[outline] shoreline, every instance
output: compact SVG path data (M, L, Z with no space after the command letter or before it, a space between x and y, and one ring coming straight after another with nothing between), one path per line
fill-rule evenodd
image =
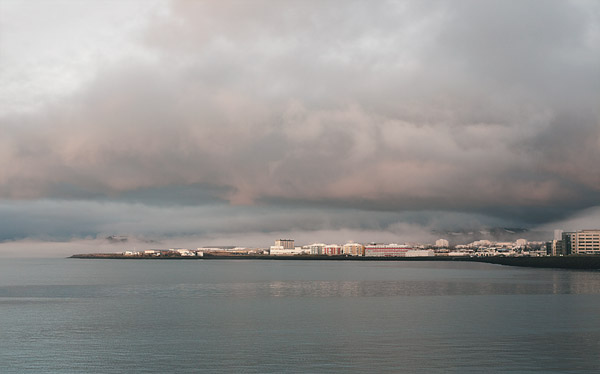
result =
M489 257L438 256L428 257L372 257L307 255L285 256L255 255L214 255L206 254L202 257L192 256L130 256L118 254L76 254L67 258L82 259L107 259L130 260L275 260L298 261L417 261L426 261L430 262L441 261L476 262L510 266L565 269L594 270L600 270L600 256L565 256L527 257L501 257L497 256Z

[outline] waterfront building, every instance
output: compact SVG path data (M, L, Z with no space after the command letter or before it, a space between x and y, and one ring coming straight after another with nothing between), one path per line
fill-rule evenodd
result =
M170 251L176 252L181 256L195 256L195 253L191 251L188 249L170 249Z
M469 256L470 254L469 252L463 251L453 251L446 254L449 256Z
M309 252L312 255L320 255L324 254L323 251L323 250L326 245L327 244L321 243L313 243L308 246Z
M376 244L372 243L365 246L365 256L376 257L405 257L407 252L413 248L407 245L402 245L393 243L389 244Z
M435 247L440 248L448 248L449 246L449 241L445 239L437 239L435 243Z
M323 249L323 254L326 255L341 255L342 253L342 246L335 244L329 244L331 245L326 245Z
M282 247L284 246L279 246L275 245L277 246L271 246L270 249L270 255L298 255L305 254L309 251L301 247L287 248Z
M546 247L544 246L537 246L535 247L530 249L526 252L523 252L523 254L527 253L530 255L528 256L537 257L546 256L547 254Z
M410 250L406 251L405 256L406 257L428 257L435 256L435 252L432 250L425 250L420 249L416 250Z
M528 243L529 242L525 239L517 239L515 245L516 243L516 247L519 247L524 248Z
M549 254L552 256L558 256L563 255L563 240L553 240L551 243L551 248Z
M364 249L365 247L361 244L351 241L343 245L342 249L342 253L345 255L356 256L364 256Z
M199 251L208 252L213 252L221 251L225 250L217 247L199 247L195 250Z
M600 230L578 230L572 238L573 240L571 244L571 253L576 254L600 255Z
M562 245L560 255L568 255L572 253L573 249L573 245L575 241L576 233L574 232L563 232L562 237Z

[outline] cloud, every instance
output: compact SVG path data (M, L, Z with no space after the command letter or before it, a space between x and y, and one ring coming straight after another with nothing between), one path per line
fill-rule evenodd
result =
M595 206L580 211L573 215L561 220L540 226L540 229L550 230L561 229L565 231L573 231L589 229L597 229L600 225L600 207Z
M600 174L594 171L600 163L600 90L599 5L591 1L475 2L342 2L221 2L171 1L169 11L150 17L137 45L154 58L129 58L108 62L76 92L56 99L35 112L8 111L0 117L0 197L26 211L29 200L60 205L69 200L105 217L103 201L130 206L113 213L136 218L136 209L167 208L186 218L168 225L173 232L189 232L196 221L185 209L231 209L232 215L241 212L279 211L290 206L309 223L303 229L319 230L319 208L326 214L341 208L360 211L361 224L341 223L333 229L368 230L370 217L389 214L445 212L461 215L464 224L477 219L531 226L565 217L600 201ZM101 224L84 220L73 231L83 234L101 231ZM278 222L267 219L257 227L249 223L247 230L278 230ZM17 237L41 230L23 221L22 229L10 231ZM144 231L121 219L122 231ZM310 218L297 212L301 206L309 206ZM70 230L66 227L49 229L48 234Z
M224 203L196 205L153 205L123 201L41 200L0 202L0 224L2 228L0 241L11 241L15 239L48 240L66 241L84 238L114 239L130 236L139 240L169 242L179 237L195 238L196 243L220 241L229 237L239 245L267 245L275 236L295 233L306 239L308 233L315 233L314 240L325 240L332 237L333 233L345 233L343 237L333 235L333 239L338 241L352 239L351 232L357 232L356 236L365 241L376 241L394 236L395 241L412 241L429 238L433 230L475 228L483 224L489 226L510 225L510 221L492 218L482 215L437 211L372 212L359 209L341 208L303 207L290 205L234 206ZM266 242L248 241L257 235L263 238L270 238ZM327 233L326 237L318 239L319 232ZM375 236L368 238L365 233L370 233Z

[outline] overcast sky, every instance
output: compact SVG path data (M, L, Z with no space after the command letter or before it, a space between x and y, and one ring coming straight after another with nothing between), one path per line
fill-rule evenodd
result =
M477 230L487 227L522 227L536 230L600 228L600 1L260 1L124 0L120 1L32 0L0 0L0 241L14 253L15 242L100 240L108 235L124 235L168 247L173 243L268 245L279 235L293 236L302 241L409 241L437 239L434 230Z

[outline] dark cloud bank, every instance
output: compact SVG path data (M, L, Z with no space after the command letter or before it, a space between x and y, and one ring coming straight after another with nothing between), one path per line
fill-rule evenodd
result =
M593 1L314 2L310 1L223 2L173 1L168 15L157 16L139 40L155 57L148 60L127 60L100 69L95 78L72 96L60 98L35 113L9 113L0 118L0 198L1 240L30 237L49 238L127 233L161 236L293 232L343 231L345 235L366 230L403 233L465 227L506 226L534 227L561 220L600 203L600 7Z

